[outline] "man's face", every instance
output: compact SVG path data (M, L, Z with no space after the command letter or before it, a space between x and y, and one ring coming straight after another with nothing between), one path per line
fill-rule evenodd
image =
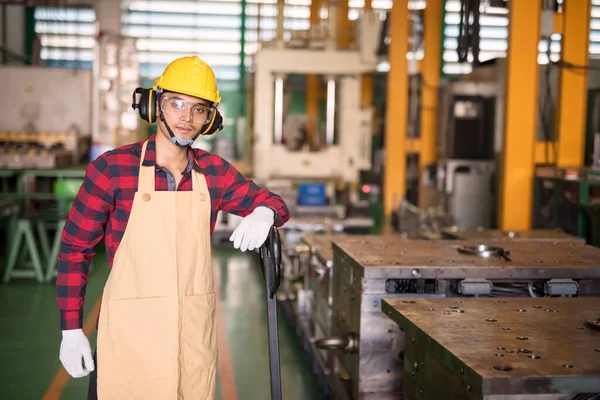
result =
M167 123L175 135L182 139L195 139L204 128L204 126L211 113L211 103L203 99L177 93L166 93L160 96L158 105L162 111L165 119ZM163 122L159 118L158 122L160 131L170 140L170 136Z

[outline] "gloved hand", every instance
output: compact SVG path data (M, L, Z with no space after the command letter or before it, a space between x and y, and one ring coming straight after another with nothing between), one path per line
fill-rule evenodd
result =
M63 330L62 333L63 338L60 347L60 353L59 358L66 371L74 378L78 378L86 376L95 369L90 345L87 338L81 329L75 329L73 330Z
M239 249L243 252L247 250L253 250L260 247L266 240L274 220L274 212L270 209L263 206L259 206L250 214L245 217L234 231L229 240L234 242L234 248Z

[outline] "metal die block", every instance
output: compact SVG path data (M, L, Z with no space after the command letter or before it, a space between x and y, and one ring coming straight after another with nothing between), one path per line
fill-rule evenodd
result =
M401 353L404 346L404 335L394 323L388 323L388 318L380 311L377 312L362 312L359 348L358 373L358 384L355 388L355 395L357 399L359 393L395 392L401 389L402 369Z
M554 279L589 280L585 285L586 293L590 292L594 282L600 282L600 249L572 242L534 242L520 241L490 242L409 240L398 238L373 236L359 241L344 238L334 239L332 243L334 264L333 275L332 337L342 338L346 335L355 335L358 339L357 348L350 352L345 346L335 351L335 358L349 376L352 399L366 399L376 395L382 398L392 398L402 387L401 374L411 374L408 378L413 384L416 398L431 399L469 399L467 385L473 390L479 388L477 381L469 381L470 371L458 362L454 364L437 356L435 343L425 336L406 330L406 339L399 329L382 321L388 317L381 311L384 298L408 306L418 301L441 301L446 298L452 305L441 310L433 306L425 311L438 318L456 318L465 315L460 303L468 298L463 295L491 295L509 298L512 289L503 285L519 287L519 299L527 299L532 286ZM495 247L503 247L508 251L503 256L471 254L459 249L466 246L479 249L481 244L488 251ZM468 346L470 334L467 330L461 340ZM436 385L442 388L437 392L431 392ZM350 342L341 340L344 345ZM460 292L461 281L463 297Z
M600 303L594 298L494 298L428 299L415 298L412 302L406 303L398 299L383 299L382 311L406 332L404 371L406 378L412 385L405 387L413 398L424 399L473 400L572 399L577 394L600 393L600 332L585 324L590 319L597 319L600 314ZM451 312L458 309L464 312Z

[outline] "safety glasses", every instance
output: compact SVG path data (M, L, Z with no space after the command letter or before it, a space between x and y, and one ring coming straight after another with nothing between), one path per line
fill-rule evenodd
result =
M210 120L214 108L211 106L199 103L193 103L177 97L161 96L160 101L160 105L161 111L165 114L173 117L180 118L183 116L191 116L192 119L196 121L202 121L206 123Z

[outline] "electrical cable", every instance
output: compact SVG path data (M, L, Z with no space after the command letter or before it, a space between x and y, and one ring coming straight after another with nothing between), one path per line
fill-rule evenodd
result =
M457 40L457 48L458 62L467 62L469 51L473 54L473 65L478 67L479 63L480 21L480 0L461 0L459 15L459 32Z
M552 90L552 68L561 68L577 70L594 71L600 70L600 67L585 65L578 65L560 60L556 61L552 61L551 56L551 37L545 37L547 44L546 54L548 61L548 68L545 70L544 77L545 92L543 104L539 104L540 121L542 126L543 136L545 143L544 149L545 155L545 160L546 164L556 164L558 159L558 151L556 137L551 133L552 125L550 121L555 115L555 106ZM552 161L550 161L548 145L552 146Z

